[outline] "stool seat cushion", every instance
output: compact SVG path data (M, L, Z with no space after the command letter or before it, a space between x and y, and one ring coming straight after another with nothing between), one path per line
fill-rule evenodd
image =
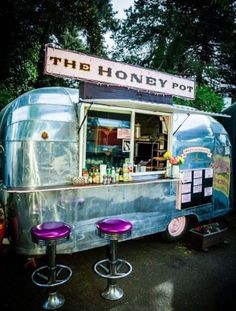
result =
M32 236L40 240L55 240L67 237L70 233L71 231L71 227L67 224L63 222L53 221L49 222L45 222L36 226L34 226L31 230L31 232Z
M107 218L99 221L96 224L97 229L101 232L107 234L124 234L132 230L133 226L132 223L126 220L117 218Z

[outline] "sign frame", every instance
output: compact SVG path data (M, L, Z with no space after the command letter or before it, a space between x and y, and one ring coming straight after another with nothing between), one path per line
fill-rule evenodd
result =
M195 80L185 78L170 74L157 71L139 66L130 65L125 63L111 60L83 53L57 48L47 44L45 47L45 51L44 74L65 78L69 78L87 82L91 82L99 84L112 85L149 92L149 93L170 95L190 99L195 99Z

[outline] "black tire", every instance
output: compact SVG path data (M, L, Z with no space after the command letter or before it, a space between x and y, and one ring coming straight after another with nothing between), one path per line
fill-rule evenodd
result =
M166 241L171 242L176 242L182 239L186 234L189 228L189 218L185 217L187 216L182 216L172 219L171 221L168 225L165 231L161 234L163 239Z

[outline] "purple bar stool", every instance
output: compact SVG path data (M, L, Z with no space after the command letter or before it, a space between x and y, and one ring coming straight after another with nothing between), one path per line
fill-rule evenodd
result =
M100 220L96 223L97 233L100 237L110 240L109 251L109 258L104 259L97 262L94 266L94 270L99 276L107 279L107 287L104 292L101 293L102 297L109 300L116 300L120 299L123 295L123 290L116 284L116 280L120 278L124 278L130 274L132 270L131 264L125 260L119 259L117 256L117 244L119 240L123 240L129 237L131 234L133 226L132 223L126 220L117 218L109 218Z
M71 227L67 224L63 222L52 221L50 222L45 222L36 226L32 227L31 234L33 242L37 244L42 246L46 246L46 252L48 263L48 265L42 266L35 270L32 274L32 279L33 283L40 287L44 287L49 288L49 295L47 299L43 304L43 308L47 310L53 310L58 308L62 306L65 301L64 297L56 292L56 287L63 284L69 280L72 275L72 271L69 267L60 264L56 264L56 245L63 243L69 239L71 230Z

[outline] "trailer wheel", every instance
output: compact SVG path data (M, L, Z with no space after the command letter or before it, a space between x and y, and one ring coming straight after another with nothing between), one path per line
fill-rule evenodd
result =
M177 218L175 218L171 220L166 229L162 234L163 239L170 242L174 242L178 241L184 237L188 230L189 221L187 217L183 216Z

